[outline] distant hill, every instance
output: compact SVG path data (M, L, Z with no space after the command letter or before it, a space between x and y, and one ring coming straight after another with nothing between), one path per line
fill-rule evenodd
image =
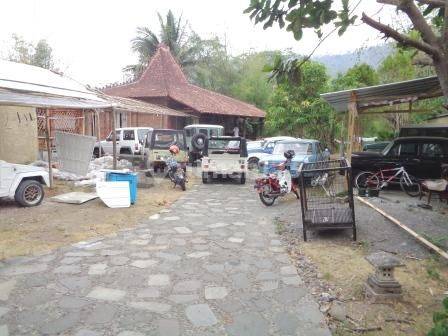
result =
M343 54L333 55L325 55L312 57L313 60L323 63L328 69L330 77L331 76L335 77L338 73L347 71L349 68L358 63L366 63L370 65L376 69L385 57L386 58L393 50L393 46L390 44L383 44L385 45L374 46L366 48L361 49L353 52Z

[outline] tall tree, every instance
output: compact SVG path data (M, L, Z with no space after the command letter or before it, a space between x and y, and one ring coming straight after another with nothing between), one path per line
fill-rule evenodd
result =
M316 62L310 61L303 64L302 71L302 75L303 79L299 85L284 81L279 81L272 95L271 101L267 109L266 124L267 133L274 134L280 133L306 138L315 138L320 140L328 146L332 146L337 130L338 125L334 112L327 103L320 98L319 94L328 91L328 77L325 66Z
M370 66L368 64L362 63L349 68L345 74L338 74L337 78L332 81L333 90L337 91L342 90L353 89L359 87L364 87L368 86L377 85L379 82L378 76L375 70Z
M145 68L149 60L155 53L158 46L162 43L168 46L170 50L181 66L187 67L197 63L197 58L202 46L202 39L195 33L188 28L188 23L183 21L182 17L176 18L170 9L166 15L165 19L158 13L160 28L159 34L154 33L149 27L137 27L137 35L132 41L132 50L138 54L138 63L133 65L126 66L123 70L127 73L134 77L138 77Z
M424 53L430 57L437 73L446 102L448 103L448 0L377 0L378 3L395 7L397 12L405 14L409 18L412 27L419 35L418 40L363 13L361 18L363 22L382 33L385 38L391 38L402 45L414 48ZM274 23L278 23L280 27L292 32L297 40L301 40L305 27L314 29L321 42L330 35L322 34L322 29L325 25L333 23L339 35L343 34L350 25L355 23L357 18L353 13L360 0L354 8L350 9L348 0L335 1L331 0L251 0L250 4L246 11L256 23L264 23L263 28L271 27ZM294 62L293 69L300 65L300 62ZM337 5L342 9L336 10Z
M13 33L12 37L13 45L11 50L10 50L8 59L16 62L23 63L40 67L56 71L53 53L53 51L51 47L46 40L43 39L38 41L35 45L31 42L27 41L22 37Z

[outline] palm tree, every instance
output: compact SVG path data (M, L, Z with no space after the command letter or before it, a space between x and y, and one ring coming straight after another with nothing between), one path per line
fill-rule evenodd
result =
M170 50L181 66L187 67L196 63L198 54L202 47L202 41L198 35L188 29L187 24L183 22L181 15L177 20L170 9L165 18L165 21L159 12L158 15L160 26L160 31L159 35L156 34L147 27L137 27L137 35L132 41L132 50L138 54L138 64L127 66L122 70L135 78L139 77L145 68L149 60L155 53L158 46L162 43L168 46Z

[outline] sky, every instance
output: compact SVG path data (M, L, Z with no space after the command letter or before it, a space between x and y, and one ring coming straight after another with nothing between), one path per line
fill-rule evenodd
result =
M131 50L131 40L136 34L136 26L147 26L155 31L159 30L157 11L163 15L170 9L187 20L191 28L203 38L217 36L226 41L230 52L234 55L251 51L291 49L296 52L306 54L315 47L317 39L312 31L308 31L300 42L294 40L291 33L275 28L263 30L261 26L254 26L248 15L241 12L248 6L249 0L124 0L0 0L2 10L0 14L0 57L7 57L12 34L15 33L34 43L41 39L46 39L53 48L57 63L65 74L85 84L99 86L122 80L122 67L135 63L137 57ZM339 54L355 50L359 48L383 43L378 33L364 24L349 29L340 39L335 33L318 49L316 54ZM393 12L387 6L377 13L381 7L373 0L362 0L355 13L359 14L363 11L378 18L384 23L392 22Z

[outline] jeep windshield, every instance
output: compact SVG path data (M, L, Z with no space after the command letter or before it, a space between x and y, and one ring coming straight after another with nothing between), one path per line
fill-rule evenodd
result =
M182 132L172 131L165 131L167 130L159 131L155 130L152 135L153 139L152 143L153 147L153 148L162 149L168 149L171 145L175 144L181 149L185 149L184 142L184 136Z
M294 151L296 155L311 154L312 154L312 147L310 143L302 142L298 142L294 143L277 143L274 148L273 153L274 154L281 154L283 155L286 151L290 150Z
M208 149L209 149L210 154L221 154L225 153L234 154L240 154L240 140L214 139L209 141Z

